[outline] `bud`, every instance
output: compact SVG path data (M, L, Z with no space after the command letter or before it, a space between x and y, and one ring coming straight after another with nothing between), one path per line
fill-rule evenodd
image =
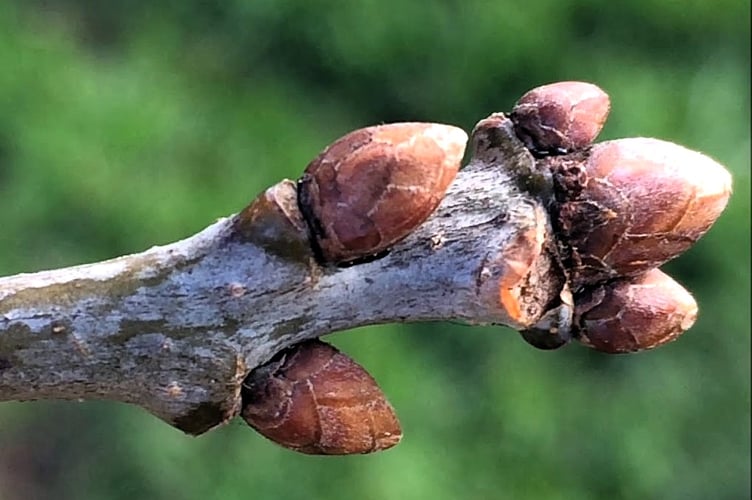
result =
M283 258L296 260L304 262L312 257L305 224L297 206L297 193L295 183L289 180L283 180L260 194L254 201L234 218L233 225L237 236Z
M688 249L708 230L724 209L731 192L731 177L724 167L702 154L665 141L643 138L632 138L606 142L593 146L590 152L541 160L553 170L556 201L553 205L553 219L563 243L572 251L569 258L575 284L591 283L620 276L635 275L659 266Z
M532 152L540 156L561 154L585 148L595 139L602 128L610 109L610 101L608 95L597 86L589 83L573 81L565 81L537 87L521 97L510 113L510 117L515 124L515 130L518 136Z
M264 436L282 446L305 454L337 455L369 453L390 448L401 440L401 428L393 409L372 377L357 363L333 347L318 340L310 340L293 346L276 355L271 361L253 371L243 384L242 397L243 403L242 416L246 422Z
M357 130L337 140L308 165L298 185L300 208L310 229L314 245L323 261L339 264L346 264L381 253L404 238L425 221L438 205L456 174L463 156L467 135L460 129L452 126L430 123L396 123Z
M576 312L579 331L579 341L587 346L606 353L625 353L651 349L676 339L694 324L697 314L697 305L690 293L669 276L656 268L636 277L608 283L589 290L576 298Z

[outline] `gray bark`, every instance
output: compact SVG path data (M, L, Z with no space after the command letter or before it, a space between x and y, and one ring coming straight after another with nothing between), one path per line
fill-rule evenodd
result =
M546 191L546 179L534 173L535 163L506 125L492 132L480 130L472 137L473 161L459 173L439 208L424 224L382 258L345 268L318 265L308 253L288 255L275 251L243 225L242 214L222 219L186 240L104 262L0 279L0 400L105 399L137 404L185 432L199 434L237 415L241 383L246 375L281 349L302 340L368 324L460 319L472 324L504 324L520 330L537 322L562 291L563 278L549 249L553 238L542 202L528 191ZM505 257L523 251L531 233L545 243L533 260L532 278L515 290L524 306L521 315L511 315L499 302L498 284L510 271Z

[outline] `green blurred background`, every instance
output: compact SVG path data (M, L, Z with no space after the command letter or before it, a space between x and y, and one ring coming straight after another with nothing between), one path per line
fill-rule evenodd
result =
M647 353L619 357L603 355L578 346L552 352L535 351L509 329L448 324L378 326L330 336L331 340L366 366L380 382L400 415L406 437L396 449L376 455L338 458L303 456L275 447L238 421L199 438L187 437L135 407L106 402L0 403L0 499L503 499L596 499L600 498L749 499L750 477L750 2L727 0L601 2L589 0L407 2L403 0L340 2L279 0L167 1L4 0L0 10L0 276L100 260L182 238L243 207L259 191L285 177L295 178L322 147L354 128L382 122L423 120L457 124L468 130L490 112L508 110L524 91L541 84L569 78L596 82L611 95L614 109L601 138L645 135L671 140L711 155L732 170L736 191L726 212L706 238L667 269L694 293L702 311L697 325L679 341Z

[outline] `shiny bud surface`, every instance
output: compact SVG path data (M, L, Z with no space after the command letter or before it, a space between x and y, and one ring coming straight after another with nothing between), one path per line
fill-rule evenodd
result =
M690 293L669 276L656 268L642 275L629 279L608 283L590 290L576 299L580 342L597 350L608 353L627 353L651 349L676 339L694 324L698 310L697 305Z
M242 416L246 422L264 436L282 446L305 454L334 455L361 454L389 449L401 440L401 428L393 409L372 377L357 363L333 347L318 340L310 340L295 345L281 352L269 362L253 371L244 382L242 394L243 403Z
M308 165L298 184L299 206L308 224L322 260L329 263L341 264L379 254L404 238L426 220L439 204L460 166L468 135L457 127L431 123L396 123L357 130L337 140Z
M633 138L605 142L593 146L590 152L546 159L553 171L556 196L553 220L570 251L575 284L591 283L619 276L635 275L660 265L686 251L709 229L724 209L731 193L731 176L725 168L705 155L665 141L645 138Z
M515 124L516 133L532 152L541 156L561 154L585 148L596 138L607 118L610 108L610 100L607 94L597 86L589 83L573 81L565 81L542 86L531 90L522 96L512 110L510 117Z

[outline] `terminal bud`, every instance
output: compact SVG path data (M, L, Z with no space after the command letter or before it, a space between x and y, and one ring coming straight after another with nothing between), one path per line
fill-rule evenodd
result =
M725 168L707 156L666 141L644 138L632 138L605 142L593 146L590 151L540 160L553 172L555 200L552 204L553 222L560 236L575 286L623 276L636 275L659 266L690 248L712 225L724 209L731 193L731 176Z

